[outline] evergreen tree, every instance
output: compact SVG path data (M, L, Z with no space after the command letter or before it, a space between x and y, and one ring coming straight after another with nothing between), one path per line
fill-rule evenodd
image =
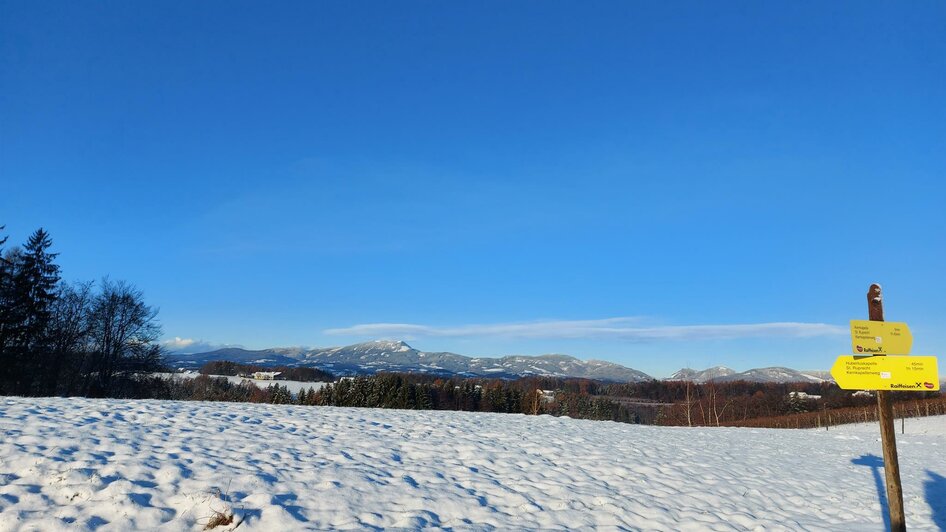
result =
M2 362L7 373L5 379L7 391L23 395L37 392L36 387L42 388L43 368L49 363L49 339L48 332L59 279L59 267L53 262L57 254L49 252L52 242L47 232L39 228L31 236L22 250L14 250L4 257L1 283L3 314L0 344L2 349Z
M42 342L51 317L52 306L56 298L56 290L59 279L59 267L53 261L58 254L49 252L52 242L47 232L40 228L32 234L24 248L16 281L19 294L23 299L26 313L26 331L29 348L38 342Z
M292 404L293 400L292 395L287 386L282 386L278 384L273 384L268 387L271 394L271 404Z
M28 373L24 377L24 381L32 380L34 386L26 391L32 394L43 393L54 386L58 376L51 370L59 367L60 363L56 352L52 348L51 326L54 306L58 297L59 267L54 261L58 254L49 252L53 242L47 232L41 228L33 233L24 247L23 262L23 275L26 281L24 285L27 321L25 325L26 339L26 348L29 357L23 366Z

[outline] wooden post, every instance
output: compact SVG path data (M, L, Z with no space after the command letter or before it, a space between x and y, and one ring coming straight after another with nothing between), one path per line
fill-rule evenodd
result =
M877 391L879 421L882 439L887 496L889 507L891 532L906 532L904 513L902 490L895 436L894 418L891 398L888 391ZM883 299L880 285L872 283L867 294L870 321L884 321Z

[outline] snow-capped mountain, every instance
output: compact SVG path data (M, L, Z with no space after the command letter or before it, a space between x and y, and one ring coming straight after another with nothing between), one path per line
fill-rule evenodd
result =
M815 377L823 381L835 381L831 374L829 370L800 370L800 373L811 377Z
M735 370L724 366L717 366L700 371L689 368L683 368L670 376L667 380L688 380L694 382L701 383L735 374Z
M298 358L286 355L279 349L251 350L233 347L229 347L208 352L198 353L171 353L168 358L173 365L188 368L197 368L208 362L220 360L226 360L243 364L251 364L267 366L294 366L298 364Z
M782 367L768 367L752 369L746 371L715 379L716 382L721 382L743 380L754 382L771 382L775 383L796 382L823 382L825 379L809 375L793 369Z
M756 368L741 372L737 372L724 366L718 366L701 371L685 368L674 373L668 380L690 380L698 383L711 382L728 382L742 380L752 382L771 382L775 383L798 382L823 382L831 379L829 373L821 371L800 371L783 367L776 367Z
M169 356L172 365L193 370L210 361L223 360L268 366L304 366L324 369L340 375L370 374L381 371L427 373L436 375L485 376L501 378L515 378L527 376L577 377L616 382L637 382L651 380L652 376L616 363L594 360L581 360L570 356L554 354L538 356L470 357L448 352L426 352L415 349L403 341L387 341L379 340L341 347L321 348L275 348L260 350L249 350L231 347L208 352L191 354L180 353ZM684 368L674 373L666 380L689 380L700 383L743 380L755 382L819 382L830 380L830 375L817 371L802 371L781 367L758 368L740 372L724 366L717 366L703 370Z
M421 352L402 341L373 341L341 347L305 349L301 348L276 348L254 351L235 348L228 348L204 353L188 354L171 354L170 362L178 367L195 368L215 359L264 365L306 366L317 367L340 375L367 374L383 371L418 372L441 375L486 376L502 378L514 378L528 376L580 377L605 381L632 382L652 380L648 374L614 363L595 360L584 361L567 355L511 356L498 358L470 357L448 352Z

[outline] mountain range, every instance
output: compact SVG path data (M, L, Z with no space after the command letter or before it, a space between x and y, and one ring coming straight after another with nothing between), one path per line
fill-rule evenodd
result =
M653 380L651 376L643 372L614 363L597 360L581 360L570 356L554 354L538 356L470 357L448 352L426 352L415 349L403 341L388 341L378 340L341 347L321 348L275 348L256 350L229 347L201 353L173 353L168 357L172 365L185 369L195 369L210 361L227 360L240 363L267 366L316 367L340 375L372 374L378 372L411 372L447 376L514 378L533 376L577 377L613 382L637 382ZM722 382L740 380L760 382L820 382L831 378L824 371L799 371L782 367L760 368L739 372L723 366L718 366L701 371L685 368L674 373L668 380L690 380L696 382Z
M229 360L246 364L317 367L339 375L372 374L380 371L393 372L417 372L437 375L482 376L509 378L542 375L565 377L580 377L605 381L632 382L651 380L648 374L614 363L595 360L584 361L567 355L511 356L498 358L470 357L448 352L425 352L417 350L402 341L373 341L342 347L307 349L299 348L275 348L255 351L236 348L226 348L204 353L188 354L172 354L170 358L174 366L192 369L214 360Z
M714 382L726 382L739 381L780 383L789 382L822 382L832 380L829 372L821 371L801 371L783 367L775 367L757 368L739 372L724 366L717 366L700 371L688 368L684 368L674 373L666 380L688 380L699 383Z

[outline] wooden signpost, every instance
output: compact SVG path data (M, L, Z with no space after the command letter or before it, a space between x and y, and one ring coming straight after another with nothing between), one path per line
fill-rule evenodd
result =
M887 391L878 391L877 396L880 428L882 440L887 497L889 506L891 527L892 532L906 532L903 504L902 489L895 435L894 419L891 400ZM879 284L872 284L867 294L869 313L869 320L874 321L884 322L884 314L882 290Z
M831 370L832 376L841 389L877 390L877 396L891 530L897 532L906 530L901 482L895 436L893 409L889 391L934 391L940 388L936 357L908 356L912 347L912 336L906 323L884 322L883 296L880 285L872 283L867 294L869 321L851 320L852 350L856 355L844 355L838 358Z

